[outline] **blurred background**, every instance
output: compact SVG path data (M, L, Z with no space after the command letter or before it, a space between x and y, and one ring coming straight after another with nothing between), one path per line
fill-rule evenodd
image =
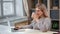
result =
M41 3L45 4L45 5L47 9L48 14L51 19L52 26L51 24L52 27L51 28L52 31L59 31L60 29L59 27L60 23L60 14L59 16L60 12L60 0L0 0L0 29L1 27L0 31L3 31L4 29L7 30L6 28L8 28L9 32L10 31L13 29L11 28L23 26L30 24L32 20L31 17L32 12L36 11L35 10L35 6L37 3ZM2 30L2 28L3 28L3 29Z

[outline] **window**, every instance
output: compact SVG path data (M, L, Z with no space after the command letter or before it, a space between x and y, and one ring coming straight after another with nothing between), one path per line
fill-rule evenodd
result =
M0 16L4 17L11 16L15 16L16 15L15 11L16 13L15 6L15 0L0 0Z
M1 3L0 5L0 17L1 15Z
M5 1L14 1L12 0L2 0Z
M12 7L14 7L12 3L3 3L3 13L4 17L6 15L13 15L14 13L14 8Z
M0 1L0 17L1 15L1 0Z

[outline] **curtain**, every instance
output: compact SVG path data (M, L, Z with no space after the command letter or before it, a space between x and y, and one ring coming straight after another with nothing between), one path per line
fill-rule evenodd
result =
M29 13L28 4L27 0L23 0L23 6L25 7L23 7L25 11L27 16L29 16Z

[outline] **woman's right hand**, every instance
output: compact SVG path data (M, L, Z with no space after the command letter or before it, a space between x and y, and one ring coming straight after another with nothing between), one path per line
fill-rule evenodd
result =
M18 30L23 28L22 27L15 27L14 30Z
M31 16L33 19L34 20L38 19L39 17L36 13L32 13L32 16Z
M20 28L19 27L15 27L14 30L19 30Z

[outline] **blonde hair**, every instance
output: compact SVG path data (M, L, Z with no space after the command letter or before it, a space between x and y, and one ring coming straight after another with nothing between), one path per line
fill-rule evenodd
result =
M46 6L43 4L36 4L36 6L35 7L40 9L43 13L44 18L45 17L48 17L47 10Z

